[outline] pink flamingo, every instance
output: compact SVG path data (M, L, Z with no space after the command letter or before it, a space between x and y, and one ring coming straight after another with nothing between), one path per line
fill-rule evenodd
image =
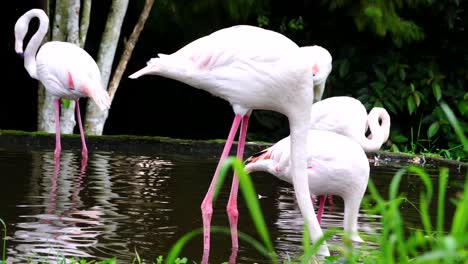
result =
M204 262L209 254L210 234L210 224L213 210L212 206L213 192L221 163L228 155L239 126L241 126L237 152L237 158L242 159L249 117L252 109L262 109L280 112L288 117L292 137L291 152L293 158L291 168L296 195L302 214L310 228L320 229L313 209L307 184L307 178L305 152L307 125L310 118L310 107L314 100L320 99L327 78L331 70L332 57L326 49L316 46L299 48L294 42L282 35L272 31L251 26L242 25L219 30L209 35L196 40L170 55L159 54L159 57L149 60L146 67L129 76L131 78L136 78L147 74L158 75L174 79L210 93L226 100L232 105L235 115L233 123L218 165L207 193L201 205L204 230ZM227 208L231 229L232 245L233 249L238 249L237 232L237 222L238 218L237 203L238 179L234 176ZM320 231L311 234L311 241L316 241L324 234ZM329 255L328 247L322 246L319 254Z
M378 107L373 107L368 115L364 105L358 100L352 97L346 96L337 96L324 99L313 104L311 108L311 116L309 125L309 129L322 130L334 132L348 137L354 140L368 153L377 152L381 147L383 143L387 141L390 133L390 117L388 113L384 108ZM325 197L320 195L320 202L317 215L320 224L325 202ZM288 160L289 155L282 155L276 168L278 170L283 167ZM369 138L365 136L366 132L369 127L371 133ZM332 196L328 196L330 204L332 202ZM378 123L381 119L381 124Z
M82 97L90 97L103 110L110 108L110 99L108 94L104 89L102 85L100 71L97 65L93 59L86 51L71 43L55 41L47 42L39 49L40 44L48 30L49 22L49 18L42 9L32 9L20 17L15 24L15 49L18 54L24 55L24 66L31 77L40 81L48 92L55 96L55 107L56 143L54 155L57 160L61 153L60 130L60 97L76 101L76 112L81 136L82 146L82 155L87 157L88 152L85 141L78 100ZM28 31L29 24L30 20L36 16L40 22L39 28L36 33L32 36L23 54L23 40Z
M343 198L345 205L344 224L343 222L345 232L349 233L351 240L359 242L363 242L357 231L357 222L360 204L366 189L368 181L370 168L368 160L363 148L355 141L345 136L333 132L316 130L308 130L307 153L307 169L310 193L314 195L326 195L328 194L337 195ZM290 161L289 148L292 138L286 137L271 147L254 155L246 160L246 171L250 173L258 171L263 171L271 174L284 181L291 183L292 179L290 171ZM283 159L287 160L286 166L281 170L277 170L278 163ZM312 230L312 232L317 232L317 230Z

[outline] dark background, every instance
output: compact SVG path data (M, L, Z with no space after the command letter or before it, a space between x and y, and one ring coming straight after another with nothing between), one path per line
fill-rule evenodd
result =
M229 15L225 5L211 1L211 7L196 6L196 1L186 1L178 0L178 12L172 13L166 11L172 6L163 1L166 5L156 3L141 35L115 97L104 130L104 134L127 134L165 136L180 138L202 139L225 138L229 130L233 117L231 106L225 101L176 81L157 76L144 76L136 80L127 79L128 75L145 66L147 61L158 53L172 53L191 41L221 28L238 24L258 25L259 9L253 9L250 13L240 12L239 16ZM431 64L434 57L439 69L446 70L450 74L457 74L457 82L466 82L466 70L468 63L466 49L468 42L464 30L467 20L457 20L456 30L448 29L447 14L451 14L449 4L438 10L434 7L415 9L402 9L401 14L412 19L422 26L426 35L424 40L396 46L389 35L382 37L368 30L359 31L353 20L353 8L331 11L319 1L296 1L286 4L272 1L265 14L270 17L270 29L279 29L283 18L304 17L305 25L301 31L287 30L282 32L302 46L318 44L327 48L333 56L334 64L323 98L336 95L362 96L372 92L359 92L359 86L351 80L339 77L337 64L345 58L351 61L350 72L364 71L372 73L374 66L380 63L379 59L397 57L410 66L419 60ZM10 129L32 131L37 130L37 81L30 78L23 66L23 60L14 53L14 23L23 13L32 8L43 8L44 1L6 1L0 11L2 20L1 35L5 37L0 44L4 75L0 103L0 129ZM285 116L256 110L249 126L248 139L265 140L277 140L289 134ZM90 27L85 49L95 58L111 0L93 1ZM142 7L142 1L130 1L114 64L118 63L122 49L123 38L127 38L133 29ZM392 114L392 130L397 129L404 134L410 130L413 123L432 113L421 113L417 116L397 113L407 109L403 108ZM461 1L455 13L462 17L466 14L467 1ZM448 103L456 108L457 101L443 93ZM466 86L462 83L456 90L460 93L466 92ZM35 20L30 26L30 32L34 31L38 24ZM375 103L369 99L365 103L368 110ZM83 114L86 100L81 100ZM426 100L429 111L434 107ZM352 58L359 58L358 62L353 63ZM390 86L385 89L398 89ZM373 100L388 100L379 98Z

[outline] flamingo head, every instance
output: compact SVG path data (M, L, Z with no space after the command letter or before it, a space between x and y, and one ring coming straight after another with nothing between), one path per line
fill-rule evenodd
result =
M312 62L311 69L313 78L314 86L314 101L320 101L324 90L326 81L332 69L332 56L328 50L320 46L315 45L311 46L301 47L301 49L304 54L304 58Z
M23 40L24 40L26 33L27 35L29 21L27 21L22 17L16 22L14 30L15 38L15 50L17 54L22 55L23 53Z
M277 171L275 169L275 161L271 159L271 148L268 148L253 155L247 159L246 159L244 163L245 165L245 170L249 173L260 171L267 172L276 175Z
M134 79L136 79L144 75L152 74L159 71L160 66L156 63L152 63L154 62L154 59L152 59L147 62L147 66L130 75L129 78Z

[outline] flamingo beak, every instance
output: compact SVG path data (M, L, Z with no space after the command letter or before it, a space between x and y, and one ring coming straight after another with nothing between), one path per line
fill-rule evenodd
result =
M16 41L15 44L15 52L22 58L24 58L23 47L22 42Z
M154 70L152 65L149 65L145 67L134 73L129 76L129 78L134 79L136 79L144 75L150 74L155 71Z

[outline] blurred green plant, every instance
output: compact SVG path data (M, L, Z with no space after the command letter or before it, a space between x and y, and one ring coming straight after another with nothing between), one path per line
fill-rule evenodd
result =
M1 219L0 220L0 224L1 222L4 232L3 231L2 242L2 258L0 264L6 264L6 240L7 230L5 222Z

